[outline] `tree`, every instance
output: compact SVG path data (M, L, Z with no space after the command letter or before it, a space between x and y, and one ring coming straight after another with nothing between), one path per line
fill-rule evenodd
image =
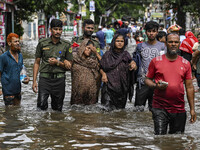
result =
M51 15L55 15L56 12L63 12L67 5L64 0L15 0L13 1L17 8L17 9L15 13L15 23L16 25L15 32L19 32L21 36L22 32L21 34L22 29L21 28L18 24L22 21L26 21L30 22L32 18L33 13L40 12L44 12L45 14L45 16Z
M149 5L152 0L95 0L95 8L96 8L94 13L95 17L95 23L97 23L98 24L100 19L99 18L101 15L105 16L108 11L110 12L110 15L107 17L108 21L113 17L117 19L121 19L124 16L130 16L136 18L144 16L144 14L138 14L139 10L145 10L145 6ZM71 1L74 6L72 9L74 12L78 12L78 1L76 0L71 0ZM86 3L87 8L89 8L89 0L86 0L85 5ZM87 11L87 17L85 18L89 18L89 11Z
M164 3L167 3L166 8L167 10L172 9L173 9L174 12L177 13L177 25L178 23L181 27L185 28L186 16L186 12L190 12L191 14L195 16L196 15L200 16L200 1L198 0L164 0Z

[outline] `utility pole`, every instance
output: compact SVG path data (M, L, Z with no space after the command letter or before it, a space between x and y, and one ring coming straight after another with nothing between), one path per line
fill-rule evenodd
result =
M85 4L85 0L78 0L79 8L79 14L81 17L79 21L78 22L78 35L81 36L82 34L82 4L83 6Z

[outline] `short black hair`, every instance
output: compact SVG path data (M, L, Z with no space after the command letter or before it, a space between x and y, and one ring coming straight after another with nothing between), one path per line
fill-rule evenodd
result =
M51 28L56 27L62 27L63 25L62 21L58 19L53 19L50 24L50 26Z
M180 38L179 34L175 33L169 33L167 34L166 35L166 43L168 39L169 34L170 35L178 35L179 39Z
M140 37L139 34L136 34L134 38L136 41L137 37Z
M146 31L151 29L155 29L158 30L159 28L159 24L157 22L153 21L150 21L146 23L145 28Z
M84 27L85 27L87 23L88 24L94 24L94 21L90 19L86 19L85 21L84 19L83 26Z
M199 32L197 35L197 38L200 34Z
M110 27L110 25L107 25L108 30Z
M159 39L163 37L164 36L166 36L166 32L162 31L159 31L156 37L156 38L159 42Z

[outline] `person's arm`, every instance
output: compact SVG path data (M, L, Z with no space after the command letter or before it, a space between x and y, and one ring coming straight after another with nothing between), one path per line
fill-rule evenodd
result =
M165 90L166 89L168 85L166 84L161 84L162 81L160 79L156 84L153 80L153 79L146 77L145 80L145 84L151 88L154 89Z
M152 81L154 80L147 77L145 79L145 84L151 88L154 89L157 87L157 84Z
M64 62L62 62L58 60L55 58L49 58L49 60L48 61L50 65L55 65L61 67L65 69L70 69L71 67L70 66L71 62L67 60L64 60ZM66 65L68 67L65 67L65 63ZM69 63L69 64L68 65L68 63Z
M96 56L99 61L101 60L101 58L100 54L99 54L94 46L92 46L91 49L92 51Z
M190 122L193 123L196 121L195 105L194 102L194 87L191 79L187 80L185 80L185 85L187 97L190 109L190 113L191 117Z
M196 50L192 55L192 63L191 61L192 67L195 71L196 69L196 67L197 61L199 57L200 51Z
M65 69L70 70L72 66L72 61L66 60L64 60L64 63Z
M102 76L102 82L107 83L108 81L108 79L106 73L101 69L100 68L100 72Z
M37 81L36 82L37 78L38 72L40 64L40 58L36 58L34 63L33 70L33 83L32 88L35 93L37 93L38 90Z

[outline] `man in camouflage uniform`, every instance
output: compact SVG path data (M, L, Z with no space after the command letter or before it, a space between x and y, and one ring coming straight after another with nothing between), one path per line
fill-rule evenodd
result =
M94 22L90 19L86 19L85 21L84 19L83 26L83 32L84 32L82 36L72 38L71 44L76 43L80 45L84 39L88 38L89 39L93 42L96 49L99 54L100 54L100 44L98 40L97 40L93 37L92 36L92 35L94 31Z
M65 95L65 73L66 69L70 69L71 65L72 55L69 49L70 47L70 43L61 39L60 38L60 37L62 33L62 21L61 21L57 19L53 19L51 22L50 26L51 26L50 30L52 34L50 38L45 38L40 40L37 46L35 56L35 61L33 69L33 83L32 88L35 93L38 91L37 107L41 109L42 110L46 110L48 107L48 100L49 94L51 97L51 106L53 110L62 111L63 102ZM37 77L38 71L40 71L38 87L36 81ZM41 65L40 63L41 60Z

